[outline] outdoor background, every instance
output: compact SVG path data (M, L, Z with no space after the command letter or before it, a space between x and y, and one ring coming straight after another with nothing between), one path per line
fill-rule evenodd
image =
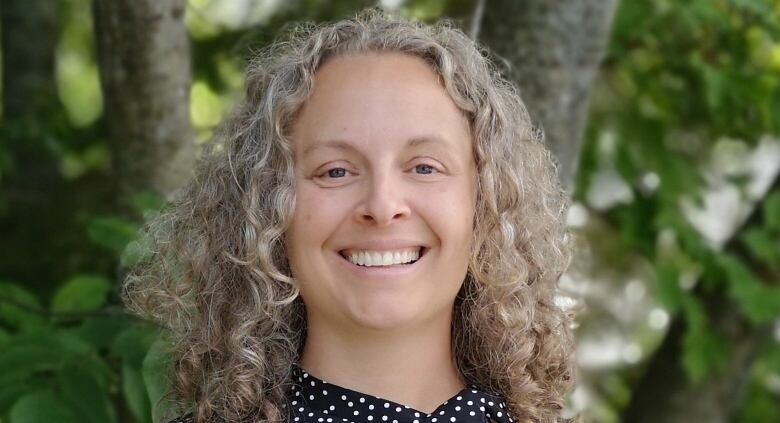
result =
M446 17L501 57L505 76L515 81L560 164L562 181L574 196L569 219L578 247L570 272L561 280L560 306L579 310L577 325L580 375L566 414L582 413L587 422L666 423L780 423L780 1L772 0L384 0L380 6L426 22ZM153 326L125 316L117 298L124 269L144 256L144 246L134 241L137 230L185 180L202 145L242 95L243 69L248 58L292 22L340 19L376 2L351 0L97 0L2 0L0 28L2 63L2 110L0 132L0 423L156 422L166 405L155 405L165 389L166 345Z

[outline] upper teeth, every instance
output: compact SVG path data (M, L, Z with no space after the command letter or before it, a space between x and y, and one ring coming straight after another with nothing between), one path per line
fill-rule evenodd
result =
M366 266L384 266L407 263L417 260L419 258L420 248L412 248L408 249L389 251L364 251L355 250L345 253L351 263Z

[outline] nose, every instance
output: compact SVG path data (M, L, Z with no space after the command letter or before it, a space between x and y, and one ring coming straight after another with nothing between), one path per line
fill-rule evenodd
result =
M402 220L410 215L410 209L406 197L402 182L387 174L374 175L367 184L364 195L355 211L355 216L358 221L363 224L372 224L378 226L387 226L391 224L396 220Z

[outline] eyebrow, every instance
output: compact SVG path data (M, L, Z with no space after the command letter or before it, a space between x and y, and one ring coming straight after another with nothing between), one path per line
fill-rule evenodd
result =
M354 145L342 139L335 139L316 143L305 148L302 154L303 158L317 150L327 148L341 150L356 150ZM449 144L443 139L436 135L427 135L423 136L418 136L408 139L404 148L409 148L429 144L434 144L442 147L449 148Z

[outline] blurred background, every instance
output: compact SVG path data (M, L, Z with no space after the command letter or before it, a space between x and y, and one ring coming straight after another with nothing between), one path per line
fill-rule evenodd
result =
M577 311L579 377L565 414L581 413L587 422L727 422L780 423L780 2L773 0L386 0L380 2L353 0L1 0L2 68L0 131L0 422L158 422L165 404L157 403L165 389L166 345L154 327L124 315L118 299L120 281L126 268L144 256L144 245L135 240L137 230L187 178L200 148L242 95L245 61L293 22L336 20L375 5L424 22L446 17L499 56L503 74L515 82L558 161L561 179L573 196L569 219L577 250L570 270L561 280L560 306Z

